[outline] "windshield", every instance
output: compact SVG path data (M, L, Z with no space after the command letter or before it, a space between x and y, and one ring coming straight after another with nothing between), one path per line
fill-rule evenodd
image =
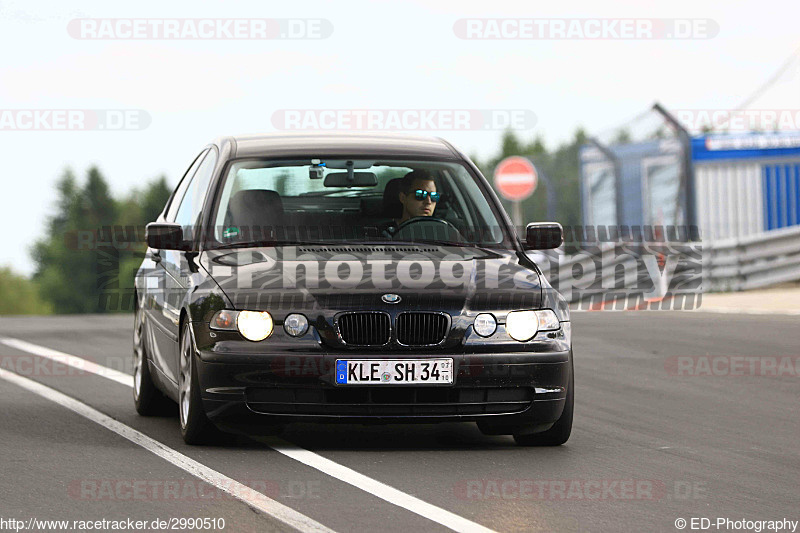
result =
M394 241L487 246L508 244L504 230L476 180L460 163L420 161L332 160L308 159L296 161L243 160L232 163L223 179L213 220L213 247L341 242L363 242Z

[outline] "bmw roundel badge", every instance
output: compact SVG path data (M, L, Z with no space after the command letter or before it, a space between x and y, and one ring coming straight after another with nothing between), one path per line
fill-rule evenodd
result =
M395 294L384 294L382 297L382 301L389 304L395 304L400 302L401 301L401 297L399 295Z

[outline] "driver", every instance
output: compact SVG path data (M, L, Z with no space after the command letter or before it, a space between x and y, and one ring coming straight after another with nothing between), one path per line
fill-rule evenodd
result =
M414 217L432 216L439 198L433 175L429 171L422 169L417 169L406 174L402 179L398 196L399 200L403 207L401 218L393 220L383 230L383 236L392 237L400 224Z

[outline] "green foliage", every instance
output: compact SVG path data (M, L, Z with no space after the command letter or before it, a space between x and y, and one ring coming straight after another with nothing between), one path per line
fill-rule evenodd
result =
M71 170L67 169L57 185L58 195L54 213L48 222L46 235L35 244L33 254L37 267L32 281L56 313L98 313L128 309L109 309L107 301L125 301L121 293L130 293L133 287L133 279L145 249L144 243L135 241L135 235L143 236L143 225L156 219L166 202L171 191L164 176L147 184L143 190L134 190L126 197L119 199L113 197L106 180L95 166L87 171L85 183L80 186ZM109 294L119 292L120 299L108 298Z
M12 272L10 267L0 267L0 315L47 314L52 313L52 306L42 298L35 283L28 279Z

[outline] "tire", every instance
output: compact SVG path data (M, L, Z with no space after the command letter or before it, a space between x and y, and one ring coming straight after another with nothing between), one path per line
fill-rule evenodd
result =
M567 442L570 436L572 427L574 408L574 366L572 362L572 354L570 354L570 375L565 405L561 416L551 428L543 432L530 434L522 434L518 432L514 432L514 439L517 445L524 446L556 446L561 445Z
M153 381L150 373L144 335L144 319L143 312L137 308L135 316L133 347L134 371L133 400L137 413L142 416L156 416L168 414L174 411L175 404L158 390Z
M195 348L188 321L183 324L180 339L180 365L178 378L179 398L178 407L180 428L183 439L186 444L194 445L211 443L219 437L219 432L206 416L202 403L195 359Z

